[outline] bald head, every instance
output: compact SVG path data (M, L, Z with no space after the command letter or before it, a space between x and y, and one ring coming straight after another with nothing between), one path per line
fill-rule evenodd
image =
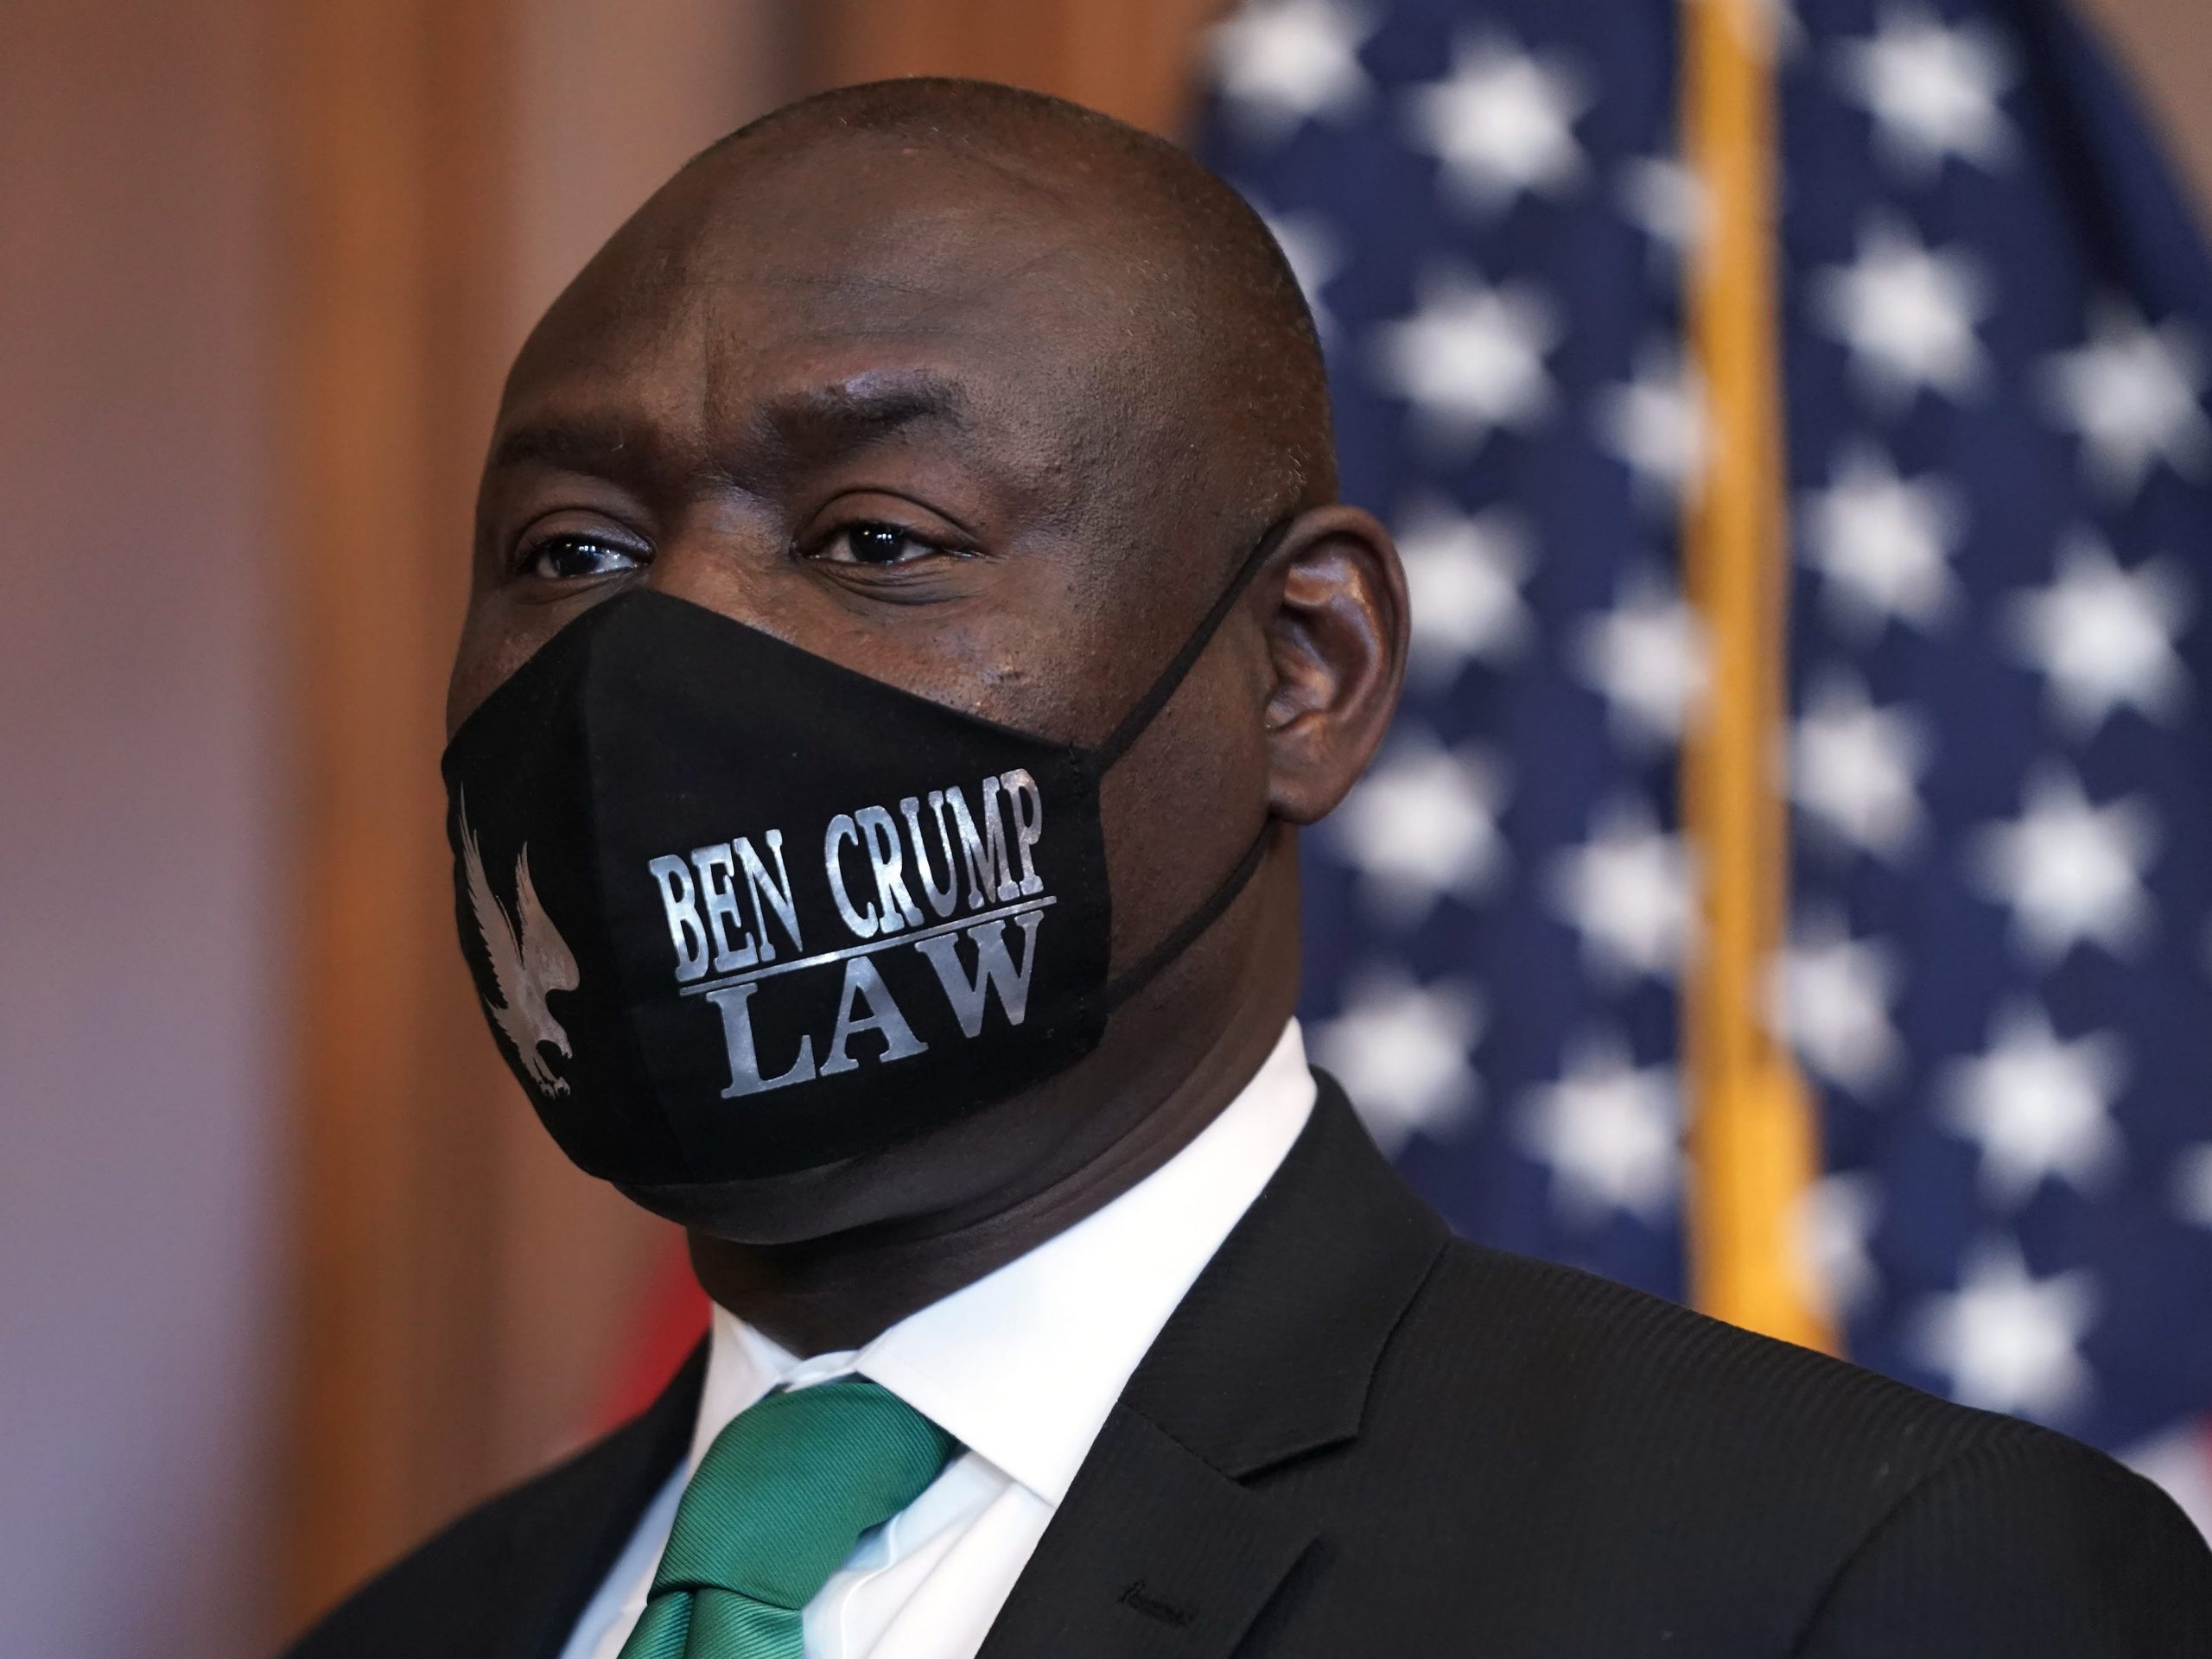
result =
M1070 479L1079 478L1103 531L1163 551L1160 520L1223 530L1224 549L1298 509L1333 499L1336 482L1324 368L1311 315L1283 254L1257 214L1228 186L1173 144L1064 100L991 83L926 77L841 88L791 104L732 134L693 159L611 243L547 322L558 330L579 310L613 304L629 321L680 317L731 282L766 279L823 315L837 310L872 328L998 330L1012 343L1033 325L1049 332L1050 380L1059 391L1035 411L1058 428Z
M1312 314L1287 259L1262 219L1236 191L1178 146L1094 111L1039 93L978 80L920 78L838 88L792 104L731 135L702 156L695 166L743 165L747 152L772 153L773 147L873 141L974 162L1030 194L1081 238L1070 260L1086 264L1101 292L1120 297L1129 327L1127 376L1163 375L1185 401L1186 418L1213 422L1219 435L1252 444L1256 500L1270 518L1333 499L1336 481L1324 365Z

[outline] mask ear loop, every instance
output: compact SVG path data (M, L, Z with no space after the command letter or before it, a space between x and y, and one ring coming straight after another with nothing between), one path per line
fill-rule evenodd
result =
M1109 982L1100 992L1102 1008L1109 1014L1175 959L1228 910L1259 868L1274 841L1275 820L1271 817L1264 820L1259 832L1236 867L1209 898L1186 917L1135 964Z
M1179 652L1109 736L1084 757L1094 777L1109 769L1124 753L1171 698L1252 580L1287 536L1292 521L1287 518L1272 526L1259 538L1208 613Z
M1292 521L1287 518L1268 528L1256 542L1208 613L1178 653L1110 734L1085 757L1094 776L1103 775L1127 751L1171 698L1247 588L1287 535ZM1100 994L1103 1011L1109 1014L1180 955L1229 908L1258 870L1274 840L1275 821L1268 817L1236 867L1211 894L1133 966L1109 982Z

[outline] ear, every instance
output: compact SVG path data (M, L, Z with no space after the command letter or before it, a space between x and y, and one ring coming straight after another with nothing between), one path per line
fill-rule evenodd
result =
M1361 776L1380 744L1396 707L1408 650L1408 608L1403 568L1390 535L1372 515L1358 508L1335 505L1307 511L1294 519L1272 563L1268 590L1280 580L1280 601L1265 622L1272 679L1266 712L1270 762L1270 810L1294 825L1310 824L1334 809Z

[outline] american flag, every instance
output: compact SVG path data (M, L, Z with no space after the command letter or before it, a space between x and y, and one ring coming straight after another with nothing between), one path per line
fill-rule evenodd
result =
M1796 1230L1853 1357L1940 1394L2042 1421L2135 1459L2212 1522L2212 270L2167 168L2102 56L2055 0L1774 0L1779 339L1789 527L1784 749L1792 898L1764 1007L1816 1094L1821 1175L1802 1195ZM1414 659L1404 708L1375 771L1307 845L1309 1035L1406 1172L1467 1236L1685 1296L1681 992L1697 944L1701 860L1680 825L1681 740L1709 689L1706 632L1683 599L1681 497L1701 477L1707 423L1684 334L1684 269L1709 205L1679 155L1684 16L1670 0L1257 0L1215 29L1199 151L1268 218L1313 303L1332 367L1346 497L1381 511L1401 537L1414 594Z

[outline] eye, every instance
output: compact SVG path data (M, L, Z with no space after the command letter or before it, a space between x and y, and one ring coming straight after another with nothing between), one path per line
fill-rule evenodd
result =
M836 530L809 552L808 556L827 563L887 567L912 563L933 556L962 556L957 550L923 538L894 524L864 522Z
M550 535L524 550L519 563L523 575L555 582L583 580L613 575L640 568L644 556L608 538L582 533Z

